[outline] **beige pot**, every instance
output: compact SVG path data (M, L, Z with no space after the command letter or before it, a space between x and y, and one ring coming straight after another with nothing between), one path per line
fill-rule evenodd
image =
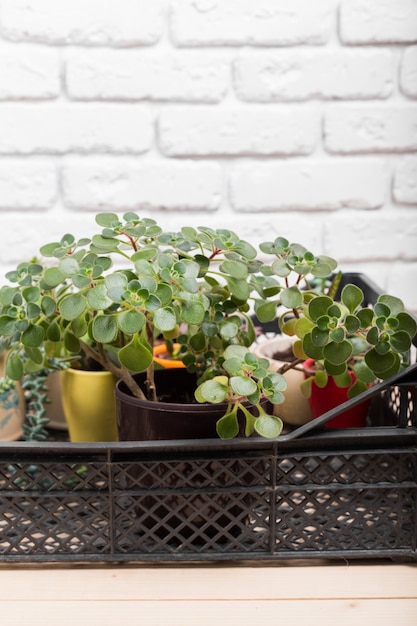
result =
M15 387L0 394L0 441L14 441L19 439L23 432L22 426L25 420L26 411L25 398L20 383L17 383Z
M13 441L18 440L21 436L23 431L22 427L24 423L26 415L26 405L24 393L22 388L20 382L17 382L15 388L0 394L0 441ZM0 377L4 376L6 353L0 354Z
M49 403L45 405L46 417L50 420L46 427L58 430L68 430L68 426L66 420L62 404L61 375L61 371L55 371L48 374L46 384L48 389L47 396Z
M284 394L286 399L283 403L274 405L274 414L282 419L287 425L298 426L308 422L312 419L308 400L301 394L300 385L304 378L304 372L292 369L287 371L284 375L287 382L287 389ZM254 345L251 350L256 356L269 359L270 369L277 372L286 362L278 359L276 355L280 353L285 354L292 345L294 340L286 336L277 336Z

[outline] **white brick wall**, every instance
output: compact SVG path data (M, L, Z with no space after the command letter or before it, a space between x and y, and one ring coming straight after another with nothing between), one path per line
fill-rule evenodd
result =
M35 255L42 243L69 231L78 236L92 232L96 210L137 210L154 217L168 228L203 224L234 229L254 243L282 235L340 259L343 269L368 273L378 284L403 298L410 309L417 310L417 0L203 0L0 0L0 268L2 275L16 263Z

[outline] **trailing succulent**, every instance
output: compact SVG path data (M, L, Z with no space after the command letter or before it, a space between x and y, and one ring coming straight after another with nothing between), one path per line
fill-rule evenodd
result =
M353 360L365 383L373 376L380 378L399 370L416 329L414 322L398 299L383 295L373 313L360 308L360 293L352 286L343 292L341 302L335 301L335 283L330 280L338 264L332 258L314 255L300 244L291 244L283 238L261 245L260 250L267 260L258 258L258 250L229 230L185 227L176 233L164 232L154 221L130 212L121 216L111 213L99 213L95 219L101 231L91 237L77 240L69 233L59 241L44 245L40 251L46 261L34 260L20 265L6 276L11 283L0 288L0 334L8 339L7 375L17 381L26 372L34 372L51 367L52 359L76 359L81 354L92 359L124 381L134 396L145 398L145 392L134 379L134 373L147 371L147 398L156 401L158 396L154 381L153 344L157 337L180 344L179 356L189 371L197 374L198 382L195 397L198 402L227 403L225 414L218 422L218 434L225 438L237 435L237 411L242 411L246 419L246 435L254 432L267 437L278 437L282 427L281 420L266 412L261 400L266 399L276 404L284 400L285 378L268 370L268 360L256 358L249 349L257 336L251 316L254 311L261 322L280 318L281 331L298 336L295 363L312 355L329 375L342 376ZM366 350L365 366L360 365L359 350ZM248 412L248 404L257 407L257 417Z

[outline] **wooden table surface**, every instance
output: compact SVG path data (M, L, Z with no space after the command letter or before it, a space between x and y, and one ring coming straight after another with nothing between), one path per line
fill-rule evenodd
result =
M198 566L188 567L83 565L0 564L0 626L85 626L121 626L126 624L145 626L234 626L283 624L289 626L417 626L417 563L316 561L283 562L266 566Z

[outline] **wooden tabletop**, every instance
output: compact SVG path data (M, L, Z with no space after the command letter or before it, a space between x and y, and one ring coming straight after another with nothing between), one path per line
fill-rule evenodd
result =
M249 566L140 567L134 566L40 565L0 564L0 618L2 626L85 626L137 626L209 626L247 626L283 624L287 626L417 626L417 563L396 564L389 562L329 562L318 560L284 562L268 566Z

